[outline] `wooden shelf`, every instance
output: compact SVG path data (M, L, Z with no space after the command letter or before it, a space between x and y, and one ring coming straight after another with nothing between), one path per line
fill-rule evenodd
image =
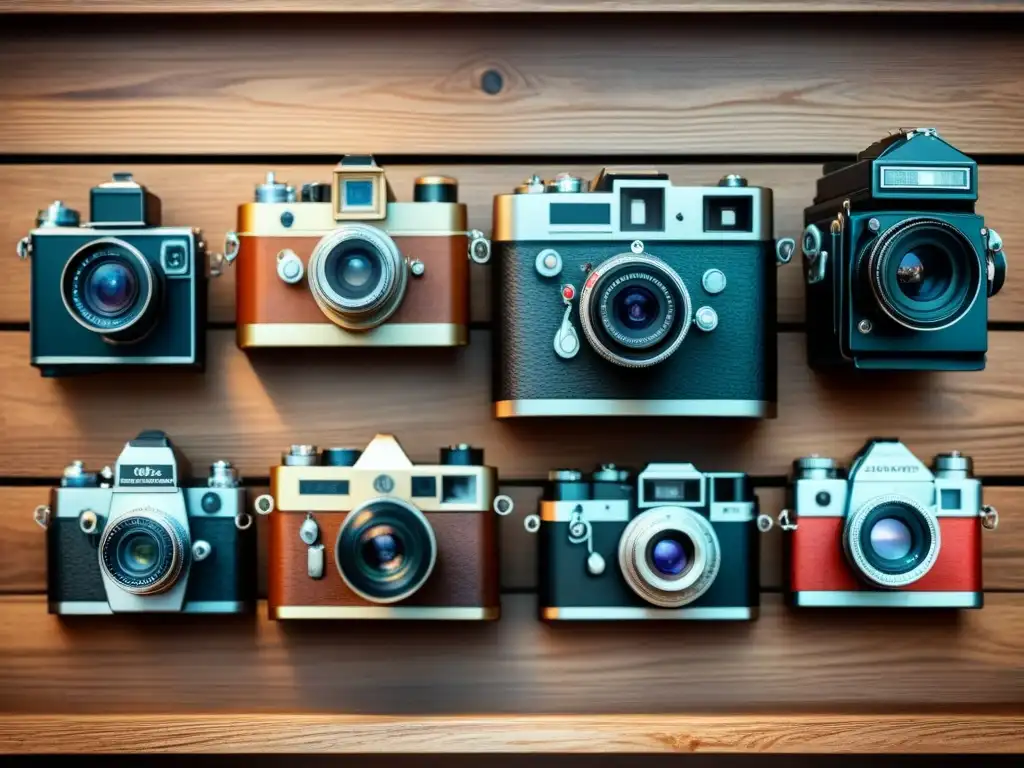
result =
M130 717L126 716L9 716L0 718L0 753L109 752L298 753L446 753L450 752L557 753L1011 753L1021 749L1024 715L905 715L689 716L484 716L409 718L353 716L248 715Z
M581 13L756 12L789 13L826 12L856 13L899 12L1024 12L1023 0L694 0L521 0L511 3L500 0L76 0L0 0L0 13L88 13L105 14L128 13L421 13Z

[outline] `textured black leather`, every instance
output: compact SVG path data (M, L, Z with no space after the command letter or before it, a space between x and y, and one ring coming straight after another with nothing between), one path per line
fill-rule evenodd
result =
M773 242L727 244L648 242L645 251L669 263L685 281L694 312L699 306L711 306L719 314L718 328L708 334L692 326L681 347L667 360L646 369L627 369L600 358L585 339L578 316L578 295L585 278L584 263L596 266L615 255L630 252L630 241L602 243L542 242L496 243L494 297L497 330L494 363L494 395L495 401L545 398L670 400L691 399L777 400L776 267ZM580 339L580 353L569 361L557 356L552 345L565 311L559 290L567 282L578 289L571 318ZM543 278L535 269L536 254L549 247L557 249L564 263L562 273L554 278ZM718 295L709 295L700 284L703 273L710 268L724 271L728 287Z

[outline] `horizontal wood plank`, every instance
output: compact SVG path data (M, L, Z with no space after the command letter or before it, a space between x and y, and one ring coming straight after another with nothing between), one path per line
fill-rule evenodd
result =
M853 3L848 0L518 0L514 3L497 0L210 0L29 0L0 0L0 13L75 13L80 14L161 13L199 14L204 13L501 13L575 13L764 12L796 13L919 12L931 13L1018 12L1024 9L1022 0L857 0Z
M0 598L0 713L24 715L282 713L379 714L396 715L534 713L870 712L965 711L981 707L1020 706L1024 682L1024 594L993 594L982 611L913 612L793 610L783 607L780 596L764 596L760 620L748 623L685 622L550 626L537 620L533 595L505 595L501 621L482 624L422 624L305 622L296 624L269 621L262 603L256 617L149 616L62 619L47 614L43 597Z
M46 589L46 559L44 534L32 519L32 509L49 500L49 487L0 487L0 594L21 594L44 593ZM1024 591L1024 488L1008 487L992 487L985 490L985 501L999 509L1001 522L998 531L984 535L984 584L986 589ZM512 496L516 506L513 514L501 520L499 527L501 547L501 583L504 590L534 590L538 586L536 537L525 530L522 519L536 511L541 492L539 487L502 487L502 492ZM761 587L767 591L779 591L783 584L782 532L777 526L761 538ZM762 512L775 517L785 505L785 491L781 488L759 488L758 493ZM265 518L258 518L259 563L257 574L260 583L259 596L266 597L266 550L267 540ZM248 493L249 501L266 492L267 488L251 488Z
M330 178L330 165L132 165L136 178L162 199L164 223L171 226L195 226L202 230L211 252L222 252L225 233L235 229L237 205L251 199L254 185L272 168L279 178L293 184ZM37 211L57 198L79 211L87 221L89 189L125 167L105 165L0 165L0 243L14 244L32 228ZM563 170L591 179L599 171L597 166L545 164L537 167L521 165L391 166L386 171L399 198L408 200L416 177L441 173L458 177L460 184L460 199L468 205L470 226L491 232L493 195L508 190L534 172L548 178ZM820 165L738 164L663 166L676 184L712 184L727 173L741 173L753 184L773 188L775 204L775 229L778 237L798 237L803 227L803 208L812 201ZM1024 243L1024 224L1015 205L1017 189L1024 187L1024 166L986 166L981 169L981 197L978 207L990 225L1001 233L1012 260L1015 243ZM29 320L29 265L14 258L0 258L0 322L21 323ZM779 290L778 318L786 323L804 321L803 272L798 261L778 270ZM210 286L210 320L228 324L235 320L235 270L229 266ZM1024 321L1024 282L1010 278L999 295L989 303L992 321ZM490 321L490 268L473 264L473 320L480 322Z
M911 24L879 24L869 15L851 17L838 24L818 18L695 16L684 25L667 24L655 17L633 14L627 18L594 17L567 25L538 25L530 16L449 18L305 16L278 17L272 25L252 17L209 17L200 25L187 17L169 17L154 25L143 17L54 19L46 24L13 16L0 32L0 153L223 153L335 153L349 148L396 154L716 154L853 153L901 125L940 125L945 135L967 152L1024 153L1024 52L1015 29L992 16L951 24L930 18Z
M529 419L498 421L492 418L489 332L475 331L467 348L446 350L358 350L358 356L306 350L247 355L236 348L232 331L211 331L206 375L182 371L153 375L153 371L116 372L54 380L41 378L28 364L28 333L0 332L0 477L54 477L74 457L98 468L115 460L125 441L147 427L165 429L198 468L222 457L233 461L245 476L265 477L284 447L296 442L363 447L377 431L394 431L414 460L433 461L439 446L465 441L486 449L486 459L510 479L538 479L557 466L593 467L599 459L633 467L652 461L698 460L705 469L739 469L755 475L786 475L794 459L815 452L848 461L871 435L898 435L924 459L955 448L973 457L978 475L1020 475L1024 436L1016 407L1024 395L1024 358L1019 354L1020 336L1012 332L992 332L986 371L899 375L816 374L806 367L803 334L786 332L779 338L779 418L766 420L672 419L671 430L643 418L627 431L614 419Z
M1019 752L1024 717L1017 715L742 715L706 716L657 714L637 716L549 716L406 718L354 716L271 715L183 716L0 716L0 749L10 753L240 753L493 753L621 753L670 754L738 753L747 754L841 753L876 754L986 754Z

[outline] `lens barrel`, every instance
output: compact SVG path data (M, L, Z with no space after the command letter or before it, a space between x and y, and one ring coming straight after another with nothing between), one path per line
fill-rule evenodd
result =
M949 327L961 319L972 307L983 287L982 260L970 240L956 227L938 218L916 217L901 221L882 232L866 250L862 262L864 275L876 303L885 315L903 327L917 331L934 331Z
M584 335L595 351L607 360L620 366L634 368L652 366L667 359L682 343L690 327L691 305L689 294L681 278L668 264L650 255L629 253L616 256L601 264L591 273L580 294L580 316Z
M320 240L310 256L308 275L310 289L319 307L330 320L344 329L354 331L368 330L379 326L397 311L404 297L408 282L408 267L392 238L376 227L355 223L344 225Z
M134 595L152 595L166 591L176 583L190 555L187 534L173 517L152 509L141 509L120 518L104 529L99 545L101 569L121 589Z
M863 579L874 586L886 589L897 589L909 586L929 572L936 562L941 544L939 523L934 513L909 497L892 494L871 499L847 517L843 534L843 545L849 561Z

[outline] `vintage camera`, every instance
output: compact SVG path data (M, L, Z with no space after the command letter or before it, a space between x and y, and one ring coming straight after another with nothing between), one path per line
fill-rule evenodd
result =
M781 528L789 533L785 539L791 601L798 606L929 608L979 608L983 605L981 528L995 528L999 518L994 508L983 505L981 481L973 477L971 459L956 452L936 456L932 472L897 439L881 438L870 440L853 462L847 479L833 459L813 456L796 460L792 490L793 516L785 510L780 517Z
M759 532L771 529L772 519L758 513L758 503L749 477L740 473L701 473L691 464L649 464L637 477L613 465L603 465L589 477L576 470L552 471L541 504L540 520L527 518L527 530L539 529L540 547L541 618L548 620L747 620L756 618L759 605Z
M807 357L815 367L850 365L866 369L983 370L987 345L988 298L1000 291L1007 272L1001 239L974 210L978 195L978 164L940 138L934 129L901 130L866 149L851 166L827 166L818 183L814 205L806 210L802 246L806 276Z
M283 455L281 466L271 468L271 493L255 500L256 512L270 515L268 597L270 616L276 619L434 619L485 620L499 617L499 581L496 521L491 509L505 515L512 511L511 498L496 495L496 470L483 464L483 451L463 444L442 449L438 465L413 464L393 436L380 434L363 450L331 447L320 452L312 445L296 445Z
M160 226L160 200L125 173L115 173L112 180L91 189L90 222L81 226L79 213L57 201L38 214L37 227L17 246L20 257L31 258L31 362L47 377L137 365L187 366L200 369L204 366L207 275L205 246L197 229Z
M256 187L255 200L238 207L238 233L228 233L225 259L237 262L237 323L240 348L366 346L439 347L465 345L468 340L470 276L469 260L484 263L490 259L490 244L479 231L466 231L467 207L457 201L457 181L444 176L421 177L415 181L414 202L396 202L383 171L369 155L346 155L334 171L332 184L313 182L302 185L301 192L270 175Z
M776 286L775 266L792 258L794 240L773 240L772 190L750 186L741 176L728 175L715 187L675 187L663 172L604 170L587 190L581 179L563 173L548 183L534 176L512 193L495 197L494 240L499 271L493 286L498 328L493 393L498 417L596 415L774 416L777 395Z
M50 613L70 615L165 612L206 613L240 613L255 610L255 536L234 469L228 461L215 462L203 486L185 486L189 468L163 432L145 431L126 444L113 471L87 472L79 460L66 467L60 486L51 492L51 505L36 508L35 520L47 530L48 596Z

